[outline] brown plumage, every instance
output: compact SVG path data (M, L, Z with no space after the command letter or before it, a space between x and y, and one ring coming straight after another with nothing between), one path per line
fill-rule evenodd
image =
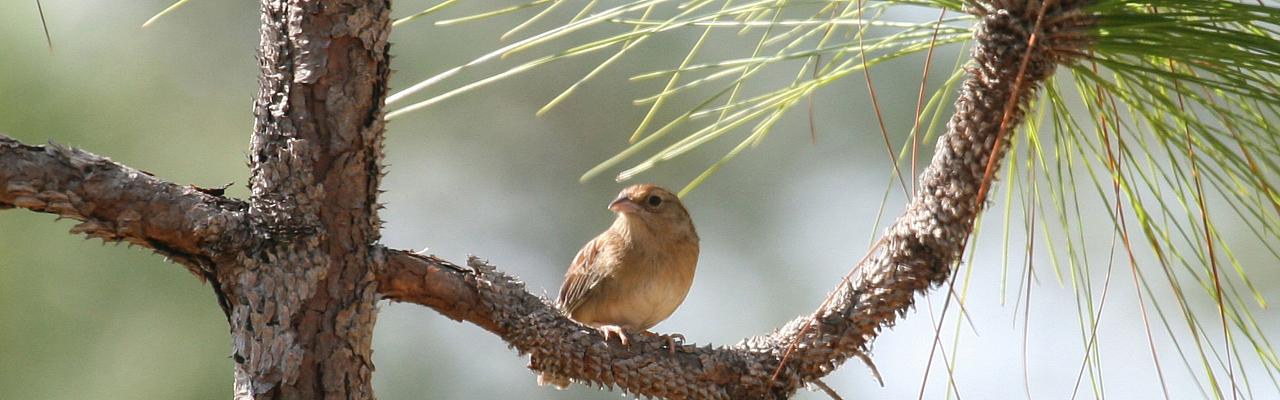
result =
M608 208L618 214L613 224L581 249L571 263L559 292L557 304L571 319L600 330L607 340L616 334L624 346L629 343L624 330L645 331L669 317L685 298L694 277L699 251L699 240L690 216L676 195L665 189L651 184L642 184L625 188ZM539 384L552 383L563 388L568 383L562 377L539 376ZM675 350L673 335L667 337L671 351Z

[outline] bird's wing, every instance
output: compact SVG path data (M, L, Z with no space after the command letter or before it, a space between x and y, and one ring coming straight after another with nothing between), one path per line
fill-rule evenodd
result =
M605 265L607 257L603 255L606 245L611 238L606 234L598 237L589 242L578 252L566 273L564 282L560 289L557 303L566 313L571 313L585 301L592 290L608 277L613 265Z

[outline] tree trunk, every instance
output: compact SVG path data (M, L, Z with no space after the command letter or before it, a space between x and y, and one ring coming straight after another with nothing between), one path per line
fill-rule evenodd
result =
M236 398L373 398L371 345L378 297L373 271L385 259L370 246L380 239L377 197L384 126L382 115L388 77L389 2L357 0L263 0L259 60L261 71L259 96L254 104L255 126L250 152L252 194L247 219L257 243L220 262L217 285L230 301L229 321L232 332Z

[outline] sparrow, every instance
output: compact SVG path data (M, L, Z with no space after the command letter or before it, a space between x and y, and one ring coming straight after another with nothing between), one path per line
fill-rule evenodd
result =
M607 207L617 215L612 225L584 246L576 255L570 265L558 295L557 306L571 319L599 330L607 342L615 334L624 346L629 343L626 331L640 331L651 334L648 329L669 317L684 300L692 284L699 255L699 239L689 214L677 196L665 189L649 183L626 187ZM675 338L682 335L661 335L668 340L668 349L675 351ZM543 376L538 381L544 384L551 377ZM561 378L555 385L563 387Z
M679 197L664 188L653 185L637 185L625 188L609 205L609 210L618 215L611 226L580 249L564 276L556 304L568 318L596 329L608 340L616 335L625 347L628 343L626 331L638 331L658 335L647 330L671 316L685 299L694 280L694 272L698 265L698 231ZM537 379L540 386L550 383L560 388L568 387L568 379L542 372ZM667 339L667 348L676 353L676 337L685 338L677 335L659 335Z

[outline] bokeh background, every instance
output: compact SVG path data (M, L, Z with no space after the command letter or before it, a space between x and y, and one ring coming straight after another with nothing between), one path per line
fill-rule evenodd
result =
M467 254L479 254L526 281L530 290L554 293L570 257L613 218L604 206L623 185L605 177L579 184L578 175L620 150L645 110L629 103L660 89L661 82L628 83L627 76L672 65L700 31L690 31L653 41L542 118L533 113L592 67L599 57L563 62L466 94L392 122L388 131L384 242L391 247L421 249L461 263ZM55 50L47 51L34 0L0 1L0 131L28 143L55 142L77 146L181 184L216 186L230 183L229 196L246 197L246 157L256 83L257 5L251 1L195 1L145 30L138 26L169 1L46 0L43 4ZM227 327L210 290L179 267L145 251L91 241L66 233L73 223L23 210L0 211L0 399L228 399L233 381ZM685 199L703 239L700 271L685 305L656 330L682 333L693 343L733 344L745 336L762 334L811 309L868 247L891 172L861 77L837 83L814 98L815 137L803 112L793 112L760 147L748 151ZM1006 273L1002 224L989 221L976 246L965 306L968 316L955 349L956 308L948 312L945 341L960 398L1067 398L1075 386L1085 343L1071 281L1054 278L1042 249L1030 258L1037 268L1029 303L1019 302L1026 243L1017 207L1012 211ZM375 389L383 399L616 398L617 394L576 386L566 393L536 386L524 360L491 335L418 306L383 303L375 336ZM1118 262L1098 330L1102 379L1080 383L1080 398L1092 398L1095 384L1115 399L1161 398L1127 265L1120 254L1110 254L1111 222L1099 211L1085 216L1091 235L1094 294L1099 293L1108 262ZM826 381L846 398L913 398L919 394L942 297L934 294L874 344L874 358L887 385L879 387L865 366L850 361ZM498 35L528 13L442 28L417 22L394 31L395 87L403 87L497 47ZM876 70L876 80L889 129L899 143L910 128L921 59L909 58L898 66ZM1219 224L1266 298L1275 297L1277 276L1272 260L1248 233L1225 217ZM679 189L736 143L722 140L637 178ZM1168 338L1158 334L1155 343L1174 398L1202 398ZM1253 354L1241 349L1259 399L1277 393ZM947 371L934 361L924 396L947 397ZM728 39L708 48L709 58L744 53L752 41ZM1191 294L1191 308L1216 322L1212 301L1200 291ZM477 1L440 14L452 18L496 6ZM886 216L898 213L905 196L895 187L888 191ZM417 0L396 3L398 17L433 4ZM1256 310L1264 328L1280 329L1276 311ZM827 398L818 392L800 392L799 398ZM789 73L761 76L787 83ZM940 59L955 59L953 50L940 53ZM1005 209L1002 191L994 207Z

